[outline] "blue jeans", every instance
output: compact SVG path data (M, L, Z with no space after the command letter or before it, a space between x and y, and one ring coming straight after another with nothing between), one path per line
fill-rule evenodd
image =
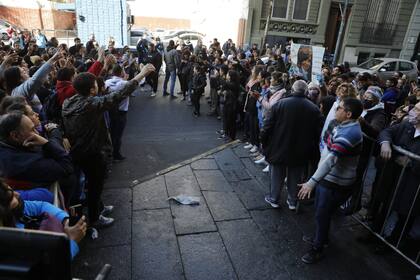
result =
M331 221L332 216L338 207L344 203L350 196L352 192L351 190L333 189L324 187L320 183L316 187L315 204L315 208L316 230L313 247L317 250L322 250L324 244L328 244L328 239L329 229Z
M165 78L163 88L164 93L167 92L167 84L170 78L171 83L170 86L170 95L174 96L174 91L176 80L176 70L170 71L169 72L166 68L165 74Z

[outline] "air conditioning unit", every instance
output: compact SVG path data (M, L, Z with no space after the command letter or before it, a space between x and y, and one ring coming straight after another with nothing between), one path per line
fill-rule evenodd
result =
M132 15L130 16L128 16L127 19L127 24L134 24L134 16Z

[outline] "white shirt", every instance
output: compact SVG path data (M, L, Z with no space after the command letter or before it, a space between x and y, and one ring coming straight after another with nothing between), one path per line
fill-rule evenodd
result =
M416 128L415 135L414 133L414 138L419 137L420 135L420 128Z

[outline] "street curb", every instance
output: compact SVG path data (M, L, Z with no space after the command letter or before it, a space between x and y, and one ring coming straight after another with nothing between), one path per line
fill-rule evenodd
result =
M227 148L233 147L237 145L242 142L239 140L234 140L234 141L221 145L206 152L198 155L189 159L182 161L169 167L157 172L153 174L147 175L139 179L135 180L133 180L133 182L130 187L134 187L144 182L152 179L158 176L162 175L179 168L192 163L192 162L196 161L205 157L223 150Z

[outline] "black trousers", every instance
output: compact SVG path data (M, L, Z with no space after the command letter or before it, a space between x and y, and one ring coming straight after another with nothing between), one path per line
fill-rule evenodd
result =
M113 110L111 110L109 116L110 114L110 127L111 137L113 148L113 155L118 157L121 153L120 152L122 142L122 138L124 130L126 125L127 119L127 111Z
M249 124L249 129L250 143L253 145L259 146L259 128L258 119L257 115L252 114L248 114L249 118L248 120Z
M101 199L104 183L106 171L106 162L104 154L100 152L95 153L87 154L76 157L74 157L74 161L77 166L78 165L85 175L87 183L87 193L88 213L89 223L92 223L98 220L99 215L103 208L103 205Z
M200 101L201 95L200 93L196 93L192 92L194 93L191 96L191 101L194 107L194 111L198 114L200 114Z
M188 90L188 79L187 75L183 74L178 74L178 77L180 82L181 92L182 92L184 97L185 97L186 93Z
M154 93L156 93L157 92L158 82L160 68L158 69L157 69L153 72L149 74L146 78L146 82L151 86Z
M233 141L236 137L236 122L237 112L236 107L229 105L225 105L223 109L223 121L225 134Z

